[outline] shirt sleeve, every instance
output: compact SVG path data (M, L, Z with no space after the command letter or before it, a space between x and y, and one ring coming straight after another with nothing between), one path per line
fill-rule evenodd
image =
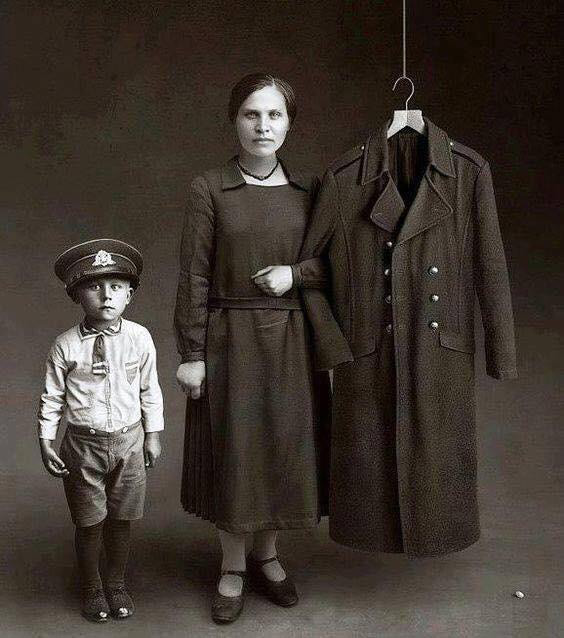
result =
M155 432L164 430L163 401L162 394L158 379L156 350L151 336L148 331L144 334L143 343L143 348L144 352L140 362L140 398L142 418L143 425L145 432Z
M191 184L182 235L180 253L180 270L174 319L174 324L178 350L180 354L182 362L205 360L205 355L208 315L207 303L212 269L215 238L214 219L215 218L208 185L204 178L199 177Z
M505 254L499 224L490 167L487 161L482 168L476 182L475 195L475 210L474 241L476 274L475 279L475 286L481 310L485 339L486 369L488 375L497 379L511 379L517 377L516 353L511 296Z
M66 406L66 384L67 366L61 343L55 342L48 355L46 362L45 383L43 392L40 398L40 403L38 413L38 434L40 439L56 440L58 427Z

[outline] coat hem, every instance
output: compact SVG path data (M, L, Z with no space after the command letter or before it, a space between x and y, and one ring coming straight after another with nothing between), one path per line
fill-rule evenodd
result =
M479 540L480 536L479 532L475 535L458 543L432 550L419 552L406 550L404 547L401 547L375 543L356 543L350 539L342 536L330 529L329 534L330 538L339 544L350 548L356 550L374 553L379 552L384 553L405 554L410 558L417 558L436 557L464 550Z

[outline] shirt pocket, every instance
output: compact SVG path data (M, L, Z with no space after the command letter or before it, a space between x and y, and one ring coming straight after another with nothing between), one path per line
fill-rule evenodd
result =
M135 359L127 362L124 364L125 370L125 374L128 382L131 386L137 376L139 368L139 360Z

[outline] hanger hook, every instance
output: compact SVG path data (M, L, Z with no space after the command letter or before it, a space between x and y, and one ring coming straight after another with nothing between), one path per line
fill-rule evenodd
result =
M398 78L397 79L394 84L392 90L395 91L397 85L401 80L405 80L409 82L411 86L411 92L409 96L407 98L405 102L405 109L407 112L408 108L408 103L411 98L414 94L415 89L414 88L414 84L412 80L408 77L404 75L403 75Z

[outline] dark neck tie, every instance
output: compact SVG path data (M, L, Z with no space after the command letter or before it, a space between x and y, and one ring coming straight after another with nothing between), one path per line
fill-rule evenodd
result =
M108 370L108 365L106 361L106 357L104 335L100 333L96 336L93 347L92 372L95 374L105 374Z

